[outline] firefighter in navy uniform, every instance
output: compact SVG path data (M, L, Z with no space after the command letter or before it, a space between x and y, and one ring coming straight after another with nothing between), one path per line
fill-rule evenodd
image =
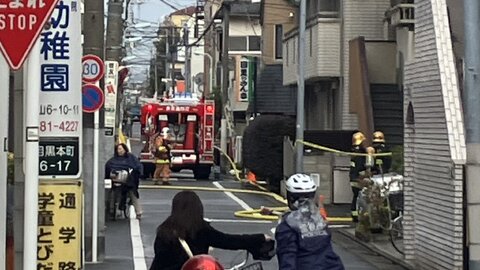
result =
M349 179L350 177L350 183L353 195L351 206L351 214L353 222L358 222L357 199L358 195L361 190L360 180L362 175L364 175L366 169L365 166L365 156L357 156L353 155L351 157ZM352 135L352 148L351 152L356 153L366 153L366 150L363 144L364 144L366 137L362 132L357 132Z
M391 167L392 159L391 161L391 156L378 156L380 157L375 157L375 170L372 172L375 174L384 174L389 172ZM373 134L373 141L372 146L375 150L375 153L385 153L390 152L390 149L386 146L384 133L380 131L375 131Z

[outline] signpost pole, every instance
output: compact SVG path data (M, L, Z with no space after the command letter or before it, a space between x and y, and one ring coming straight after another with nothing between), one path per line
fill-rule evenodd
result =
M0 243L6 243L7 208L7 168L8 164L7 160L8 150L7 140L8 132L8 128L0 128L0 147L1 145L0 154L0 233ZM7 90L2 94L6 95L1 99L0 110L0 127L8 127L9 117L8 119L9 103L9 74L10 70L8 65L3 56L0 56L0 89ZM2 245L0 248L0 266L6 266L6 245Z
M91 247L92 255L91 259L93 263L96 263L98 259L98 200L99 165L99 135L100 117L99 110L104 102L104 94L99 87L99 80L104 76L104 64L99 57L92 55L87 55L82 58L83 72L82 78L84 82L93 83L96 85L92 88L93 85L84 85L82 92L84 100L83 107L83 112L94 112L93 153L93 159L92 202L92 238Z
M99 170L98 166L99 162L99 123L100 121L99 110L94 111L94 132L93 145L94 149L93 154L93 187L92 226L92 262L97 262L97 245L98 239L97 241L98 231L98 192ZM96 85L99 86L99 84L97 81Z
M24 109L26 133L25 136L25 156L24 171L25 175L24 218L25 223L24 228L24 250L23 265L24 269L37 269L37 234L38 212L38 195L39 173L38 169L39 163L39 154L38 150L39 144L39 107L40 71L40 41L37 39L27 62L27 72L24 73L27 77L28 84L26 88L26 93L24 96Z

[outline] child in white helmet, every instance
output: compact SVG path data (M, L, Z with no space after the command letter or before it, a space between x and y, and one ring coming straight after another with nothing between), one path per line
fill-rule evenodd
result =
M315 197L317 186L309 176L305 174L294 174L286 182L287 197L288 205L291 211L283 216L281 221L276 229L275 238L277 242L277 248L276 252L280 270L301 270L305 269L314 270L344 270L343 262L333 250L331 241L331 237L327 229L327 224L325 219L321 216Z

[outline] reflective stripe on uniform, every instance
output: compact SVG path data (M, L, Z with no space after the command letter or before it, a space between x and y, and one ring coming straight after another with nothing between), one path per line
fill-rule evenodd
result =
M358 211L354 210L356 211L351 211L351 216L356 217L358 216Z
M355 181L351 181L350 183L351 187L357 187L358 188L359 187L359 183Z
M168 159L158 159L154 162L157 164L168 164L170 163Z

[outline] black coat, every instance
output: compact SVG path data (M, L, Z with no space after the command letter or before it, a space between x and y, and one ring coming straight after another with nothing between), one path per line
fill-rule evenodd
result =
M376 157L375 162L375 166L374 173L377 174L384 173L384 174L389 172L391 167L392 161L392 157L390 156L383 156L381 157ZM376 153L385 153L390 152L390 149L383 143L375 143L371 145L374 147Z
M365 165L366 159L364 156L351 156L351 158L349 176L351 182L358 181L361 172L365 171L366 169ZM351 152L356 153L366 153L365 149L363 147L357 146L353 146Z
M110 178L110 174L112 171L127 170L132 169L133 171L129 179L126 184L127 187L133 189L137 190L139 183L139 176L143 174L143 166L140 162L137 157L130 153L126 153L125 157L116 155L109 160L107 162L105 166L105 178L108 179Z
M215 229L208 224L196 234L195 239L185 239L194 255L204 254L208 254L209 247L214 247L224 249L235 250L244 249L251 252L257 249L265 243L265 237L263 234L239 235L225 234ZM157 234L154 245L155 257L149 270L180 270L183 264L188 260L188 256L178 240L179 239L163 239Z

